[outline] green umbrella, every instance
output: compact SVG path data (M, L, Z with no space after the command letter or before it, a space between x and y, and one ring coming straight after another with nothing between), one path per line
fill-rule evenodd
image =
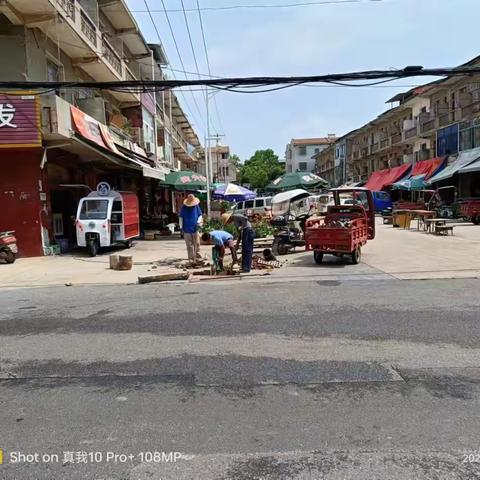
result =
M186 190L190 191L205 190L207 181L206 177L198 173L191 171L175 171L177 172L172 172L166 175L165 182L163 182L176 190L180 190L184 191Z
M265 190L276 192L297 189L304 189L306 190L319 188L328 186L328 182L322 178L312 173L306 172L295 172L293 173L288 173L276 179L267 186Z

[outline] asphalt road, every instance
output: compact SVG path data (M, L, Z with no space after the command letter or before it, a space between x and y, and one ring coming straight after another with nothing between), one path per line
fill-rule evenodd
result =
M302 281L208 282L204 284L84 287L0 290L0 447L3 451L0 479L58 479L199 480L360 479L480 479L480 373L479 280L398 281L394 280L317 280L309 278ZM33 455L24 459L17 452Z

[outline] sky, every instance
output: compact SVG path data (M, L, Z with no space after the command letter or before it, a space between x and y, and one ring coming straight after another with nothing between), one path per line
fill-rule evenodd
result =
M212 75L223 77L314 75L374 69L398 69L412 64L426 67L454 67L480 54L476 33L480 17L479 0L363 0L286 8L244 8L224 10L208 10L208 8L241 5L273 5L311 2L315 0L198 0L202 10L203 23ZM232 151L245 161L258 149L272 148L280 158L284 157L286 144L293 138L320 137L333 133L340 136L366 123L390 107L385 102L397 93L426 82L427 78L400 79L386 88L362 87L299 86L271 93L250 94L223 92L215 94L216 105L211 101L211 134L224 134L220 143L230 145ZM183 68L160 0L127 0L147 41L157 44L159 40L145 6L146 1L149 7L172 68L195 73L167 72L178 79L198 78L183 11L168 13L183 64ZM203 143L206 130L205 96L199 91L178 93L180 102ZM196 0L184 0L188 23L200 74L208 74ZM163 0L167 10L181 10L181 0Z

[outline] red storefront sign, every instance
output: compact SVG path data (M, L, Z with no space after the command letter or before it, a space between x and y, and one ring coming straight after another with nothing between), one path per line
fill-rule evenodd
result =
M76 131L82 135L82 136L91 141L108 150L108 147L104 141L100 127L100 123L96 120L91 117L75 107L71 106L71 112L74 126Z
M31 147L40 147L42 143L40 127L40 110L38 98L33 95L10 95L0 94L0 148Z
M117 148L111 135L107 127L96 120L75 107L71 105L71 113L75 130L82 136L87 139L106 149L113 151L116 155L124 156Z

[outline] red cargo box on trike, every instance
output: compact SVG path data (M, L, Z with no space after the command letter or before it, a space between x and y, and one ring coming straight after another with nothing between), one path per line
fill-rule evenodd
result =
M361 247L366 244L368 239L373 239L375 235L375 220L372 195L370 191L362 188L342 188L333 190L335 205L329 207L324 221L316 216L307 220L305 237L307 250L313 250L315 262L321 264L325 253L337 256L350 255L353 263L358 264L361 257ZM351 204L342 204L341 194L347 194L352 196Z
M476 225L480 225L480 199L473 199L469 200L465 200L460 203L460 209L461 215L471 221Z

